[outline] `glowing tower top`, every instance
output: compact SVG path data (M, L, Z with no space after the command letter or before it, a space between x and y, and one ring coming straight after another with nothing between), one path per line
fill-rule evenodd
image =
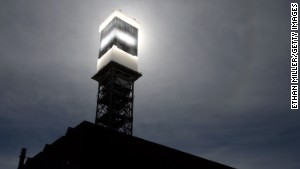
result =
M100 26L99 30L100 34L100 48L98 61L97 68L97 72L101 69L111 61L116 62L126 67L135 71L138 71L138 60L137 56L138 52L138 31L140 27L139 23L133 18L131 18L119 10L115 10Z

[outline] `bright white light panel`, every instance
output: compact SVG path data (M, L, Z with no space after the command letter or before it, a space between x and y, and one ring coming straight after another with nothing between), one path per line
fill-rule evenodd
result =
M106 20L102 23L99 30L100 34L100 48L98 61L97 66L97 70L100 70L111 61L113 61L123 65L133 70L138 71L137 67L138 41L138 34L139 24L135 20L131 18L119 11L114 11L114 13Z
M138 38L138 28L132 25L121 19L120 14L112 18L110 22L105 22L106 26L104 28L101 24L100 29L100 49L99 58L105 54L113 45L117 46L120 49L132 55L137 56L137 52L138 44L137 42Z

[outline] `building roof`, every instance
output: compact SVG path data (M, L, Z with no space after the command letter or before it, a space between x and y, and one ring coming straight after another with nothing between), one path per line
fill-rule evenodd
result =
M51 144L45 146L44 150L32 158L28 158L22 169L97 169L105 167L115 168L113 167L154 168L195 168L224 169L230 169L231 167L186 153L136 137L124 134L118 132L89 122L84 121L74 128L69 128L66 134Z

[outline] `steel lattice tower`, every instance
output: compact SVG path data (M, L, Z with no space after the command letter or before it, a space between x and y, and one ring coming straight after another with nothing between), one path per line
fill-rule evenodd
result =
M134 82L142 75L138 71L137 67L138 67L137 63L138 33L139 25L136 20L129 17L120 11L114 11L101 25L99 30L100 34L100 48L97 66L97 73L91 78L98 82L97 104L96 113L95 124L110 128L126 134L132 135L133 112L134 90Z

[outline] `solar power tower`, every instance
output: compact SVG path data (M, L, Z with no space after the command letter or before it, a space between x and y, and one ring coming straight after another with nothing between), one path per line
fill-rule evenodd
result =
M95 124L110 128L132 136L133 116L134 88L134 83L138 78L142 76L138 71L138 32L140 25L135 19L129 17L120 10L115 10L100 26L99 30L100 34L100 46L99 55L97 63L97 73L91 78L98 82L97 104L96 113Z

